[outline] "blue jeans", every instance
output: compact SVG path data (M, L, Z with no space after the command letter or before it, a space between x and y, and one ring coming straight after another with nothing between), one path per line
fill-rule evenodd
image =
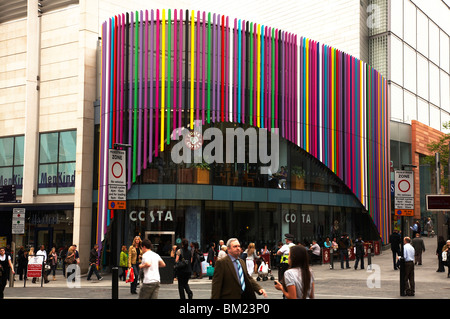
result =
M349 263L349 259L348 250L346 249L340 249L339 252L340 254L341 268L344 268L344 258L346 261L346 268L350 268Z

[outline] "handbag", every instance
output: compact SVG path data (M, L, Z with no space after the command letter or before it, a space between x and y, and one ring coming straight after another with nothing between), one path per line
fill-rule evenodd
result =
M134 272L133 268L129 268L126 272L126 283L130 283L134 282Z
M72 255L65 258L65 263L68 264L73 264L75 261L75 256L73 253Z
M447 261L448 254L445 250L443 253L442 251L442 261Z

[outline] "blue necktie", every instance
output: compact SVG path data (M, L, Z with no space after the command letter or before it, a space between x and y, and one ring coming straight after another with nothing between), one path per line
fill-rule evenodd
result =
M244 276L241 264L240 264L239 260L236 259L236 261L238 269L238 275L241 286L242 291L245 291L245 283Z

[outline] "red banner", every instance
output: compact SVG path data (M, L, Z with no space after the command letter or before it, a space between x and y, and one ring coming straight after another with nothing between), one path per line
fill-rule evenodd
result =
M326 263L330 263L330 249L328 248L323 248L322 251L323 262L324 264Z

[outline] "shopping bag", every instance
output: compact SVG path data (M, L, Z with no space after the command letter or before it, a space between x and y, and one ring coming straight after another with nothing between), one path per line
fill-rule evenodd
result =
M134 272L133 268L129 268L126 272L126 283L130 283L134 281Z
M207 273L206 271L207 276L212 277L214 274L214 267L212 266L208 266L207 269Z

